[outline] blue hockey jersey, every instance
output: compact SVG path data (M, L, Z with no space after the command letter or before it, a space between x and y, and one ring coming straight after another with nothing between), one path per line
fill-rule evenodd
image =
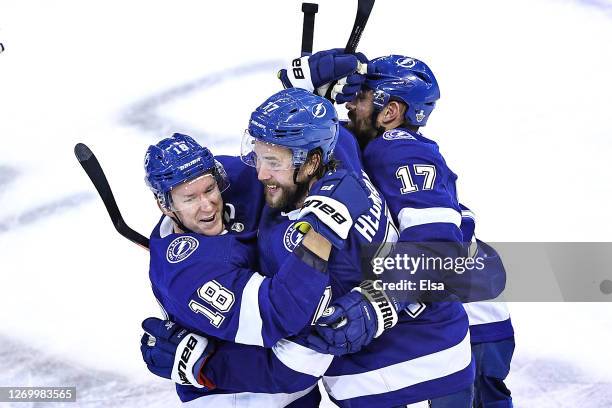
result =
M459 302L440 302L412 305L401 313L398 324L375 340L362 351L336 359L322 380L330 396L338 405L347 407L374 406L391 406L416 402L449 394L469 387L474 378L474 366L471 358L467 316ZM460 221L457 217L458 204L456 200L455 183L456 176L448 169L434 142L399 129L387 132L369 143L363 153L363 167L388 204L390 215L399 227L399 242L461 241ZM353 138L348 130L341 128L341 139ZM371 358L376 358L376 363L372 365Z
M298 338L282 340L271 349L223 343L206 365L204 374L220 388L207 395L194 388L192 397L201 400L199 404L250 404L254 406L283 406L308 392L322 374L325 387L332 399L342 407L391 406L410 403L448 394L469 387L474 377L467 316L459 303L441 303L432 305L420 305L401 313L398 324L358 353L334 358L328 355L318 353L303 346ZM355 138L343 128L334 154L341 161L342 166L362 173L365 181L371 188L374 205L369 213L361 217L351 231L344 251L333 250L328 264L332 297L341 297L363 280L360 261L360 249L364 244L392 242L398 238L382 195L376 190L363 171ZM278 265L292 250L300 238L293 226L293 213L281 213L265 208L260 222L259 241L263 272L270 275ZM321 304L323 308L331 299L323 297Z
M202 334L234 342L266 346L272 346L280 339L299 332L310 320L328 283L328 275L308 265L292 254L284 259L273 276L265 277L257 273L256 236L254 232L238 234L226 234L210 237L197 234L178 234L172 232L172 221L164 216L151 234L150 245L150 277L154 293L171 320Z

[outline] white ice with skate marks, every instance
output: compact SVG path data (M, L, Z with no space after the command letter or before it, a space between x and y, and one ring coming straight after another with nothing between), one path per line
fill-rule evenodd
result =
M147 145L175 130L191 133L218 153L236 153L251 110L280 87L275 78L276 70L299 51L302 18L299 1L247 2L202 2L193 0L176 4L159 1L54 2L13 0L3 4L0 20L0 41L6 48L0 55L0 200L0 246L1 250L0 307L2 311L0 375L2 385L77 385L80 406L170 406L176 401L171 385L154 378L145 368L138 351L142 318L159 313L147 280L148 253L117 236L94 190L72 155L75 142L86 142L101 160L128 224L147 236L159 213L143 182L142 161ZM451 168L459 174L460 198L479 214L479 235L487 241L611 241L612 222L606 217L612 185L604 180L610 173L609 158L612 152L609 91L612 87L611 2L599 0L558 0L401 2L378 0L359 47L371 57L397 51L426 60L437 74L443 95L425 133L438 141ZM607 344L612 332L612 309L609 304L558 304L510 304L517 335L517 349L509 382L518 407L610 407L612 349ZM343 47L353 21L355 0L321 0L316 25L315 48ZM411 33L426 33L417 40L410 40Z

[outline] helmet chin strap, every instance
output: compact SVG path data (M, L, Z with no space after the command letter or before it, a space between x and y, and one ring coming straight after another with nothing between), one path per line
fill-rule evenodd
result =
M169 216L178 227L185 233L195 233L192 231L183 224L178 215L175 211L172 211L173 216Z
M292 207L296 207L297 201L305 195L308 191L310 179L304 182L298 182L297 179L301 165L300 168L295 168L293 175L293 182L298 187L294 195L294 199L290 205ZM288 208L288 210L292 210L297 208Z
M376 110L375 108L371 116L371 126L376 132L375 138L380 137L386 130L382 125L377 127L376 123L377 117L381 110Z

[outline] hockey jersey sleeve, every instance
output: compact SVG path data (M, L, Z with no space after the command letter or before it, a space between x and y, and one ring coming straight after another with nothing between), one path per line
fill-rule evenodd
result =
M255 264L250 245L242 240L230 235L214 237L205 237L197 235L174 234L174 238L153 253L151 259L151 280L156 294L169 315L180 324L207 335L234 342L270 347L280 339L297 333L308 324L328 283L328 275L321 265L306 262L306 256L299 251L288 255L277 274L271 278L263 276L251 269ZM183 256L190 250L194 251L178 262L171 263L175 259L166 254L180 252Z
M202 374L220 389L237 392L277 393L291 393L301 391L315 384L318 380L327 370L333 359L332 355L319 353L302 345L301 336L287 339L282 339L270 349L265 348L225 342L220 343L216 351L203 368Z

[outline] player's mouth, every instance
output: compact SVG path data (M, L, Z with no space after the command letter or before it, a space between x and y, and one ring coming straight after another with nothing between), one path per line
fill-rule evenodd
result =
M199 219L199 222L206 223L210 223L214 222L216 218L216 214L214 214L209 217L203 217Z
M266 192L273 195L280 191L280 187L278 185L274 184L266 184Z

